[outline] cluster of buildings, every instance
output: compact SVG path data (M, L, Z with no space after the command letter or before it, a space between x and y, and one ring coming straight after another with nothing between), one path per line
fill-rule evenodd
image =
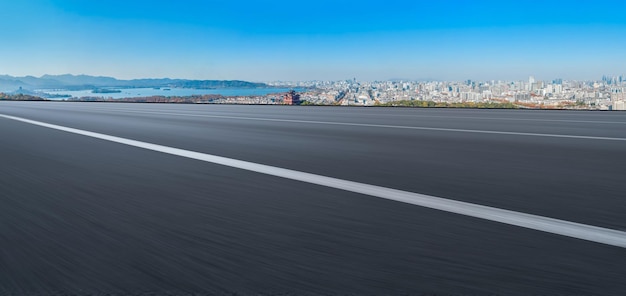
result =
M300 99L314 104L343 105L355 105L368 106L395 101L410 100L415 100L456 103L461 102L472 102L476 103L485 102L510 102L521 108L557 108L607 110L626 110L626 76L605 76L599 81L571 81L560 79L545 81L536 80L532 75L528 80L518 81L474 81L470 80L459 82L433 81L388 81L360 82L355 79L339 81L313 81L288 83L292 87L309 89L302 93ZM278 97L273 103L286 102ZM285 82L269 83L284 86Z
M271 82L266 84L273 86L288 87L298 90L285 93L276 93L265 95L243 96L201 95L189 97L163 97L122 99L132 101L159 101L192 103L294 105L304 104L372 106L400 101L426 101L440 103L508 103L505 105L520 108L608 110L626 110L626 76L620 76L605 76L596 81L577 81L558 79L547 81L540 81L531 76L528 80L518 81L476 81L468 80L459 82L437 81L404 81L400 80L388 81L360 82L355 79L336 81ZM88 100L91 98L83 98L80 100ZM121 99L110 99L117 101Z

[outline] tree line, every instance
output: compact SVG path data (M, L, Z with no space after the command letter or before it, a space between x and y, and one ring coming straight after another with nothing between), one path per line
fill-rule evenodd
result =
M10 94L0 93L0 100L21 101L47 101L46 99L36 96L29 95L25 94Z

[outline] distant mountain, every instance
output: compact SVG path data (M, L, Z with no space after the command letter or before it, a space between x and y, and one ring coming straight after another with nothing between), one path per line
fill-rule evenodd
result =
M15 77L7 75L0 75L0 90L14 90L19 88L31 90L38 89L67 89L72 90L93 89L107 87L169 87L192 88L202 89L223 88L258 88L269 87L265 84L234 80L198 80L176 79L163 78L161 79L145 79L119 80L111 77L63 74L65 75L44 75L40 77L29 76L21 77Z
M121 82L121 81L111 77L96 76L80 75L75 75L66 74L62 75L45 75L39 78L51 81L55 81L61 83L65 85L91 85L104 86L102 85L111 86L115 86Z
M14 91L8 92L6 92L6 94L13 95L20 95L18 94L26 95L39 96L43 94L41 93L26 89L21 88L23 87L18 87L18 89Z
M25 85L25 83L21 81L11 77L8 78L4 76L0 76L0 91L6 92L15 90L24 85Z

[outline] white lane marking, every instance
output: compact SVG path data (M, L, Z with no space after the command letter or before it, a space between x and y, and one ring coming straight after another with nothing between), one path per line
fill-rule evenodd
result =
M559 138L581 139L592 140L621 141L626 141L626 138L591 136L578 135L556 134L533 133L523 132L500 131L488 130L476 130L449 128L424 127L412 126L388 125L377 124L355 123L320 121L286 119L268 118L231 116L219 115L194 114L166 112L138 111L132 111L124 109L107 109L102 111L113 112L111 111L119 112L143 114L170 115L176 116L199 117L229 119L243 120L260 121L281 122L296 123L315 124L364 127L402 129L419 130L452 132L505 135L524 136Z
M522 121L551 122L574 123L606 124L626 124L626 122L622 121L602 121L580 120L556 119L543 119L521 118L486 117L457 116L426 115L416 114L395 114L392 116L396 117L401 116L401 117L422 118L436 118L459 119L482 120L516 121ZM100 109L103 110L129 111L133 109L115 109L113 108L109 109L105 107L107 109ZM149 111L156 112L171 112L170 110L152 109ZM204 114L192 113L182 113L184 114L194 116L202 115ZM374 116L378 116L377 114L363 113L359 115ZM90 109L85 109L83 110L87 111ZM179 110L182 111L188 111L186 110Z
M428 118L446 118L459 119L482 120L516 121L556 122L571 123L607 124L626 124L626 121L603 121L581 120L557 119L544 119L522 118L487 117L459 116L426 115L418 114L393 114L394 117ZM98 110L105 111L142 112L140 111L130 111L137 109L133 108L119 108L121 106L116 106L117 108L111 108L108 106L98 105L102 108L81 108L82 111ZM147 108L153 112L172 112L169 110ZM193 116L201 116L205 114L193 113L178 113ZM360 115L371 116L378 116L378 114L366 113L360 113ZM67 108L56 108L60 110L69 111ZM233 113L246 114L240 112L226 112L229 113ZM183 109L184 110L178 110L182 112L189 111ZM112 103L115 104L124 104L122 103ZM225 113L219 111L214 112Z
M18 117L0 114L0 117L71 133L169 154L245 170L318 185L362 194L405 203L512 225L595 242L603 244L626 248L626 232L562 220L458 201L432 196L351 181L288 169L223 157L134 140L57 125L27 119Z
M428 118L448 118L459 119L482 120L516 121L556 122L573 123L606 124L626 124L626 121L603 121L585 120L563 119L546 119L524 118L485 117L469 116L452 116L434 115L412 114L393 114L394 117ZM87 103L83 102L60 102L54 102L75 107L79 104L86 104L97 105L98 107L94 108L82 106L81 105L79 110L84 111L100 110L101 111L118 111L133 112L135 106L128 108L119 108L122 105L137 105L137 103L98 102L91 102ZM151 111L156 112L170 112L170 110L147 108ZM202 116L202 114L194 113L179 113L191 116ZM360 115L371 116L379 116L378 114L364 113L360 113ZM220 104L196 104L203 106L220 106ZM67 111L75 111L62 107L53 109ZM49 103L51 102L41 102L41 104L48 104L47 109L51 109ZM241 112L225 112L227 113L246 114ZM117 105L118 108L111 108L111 105ZM571 114L559 114L561 115L576 116ZM183 108L180 112L189 111ZM216 111L214 112L226 113L222 111ZM467 111L474 111L474 109L470 109ZM565 110L558 110L557 112L561 112ZM38 102L28 102L34 104ZM550 111L548 110L539 110L542 111ZM424 109L419 110L424 112ZM148 107L144 105L143 107Z
M413 117L434 118L450 118L459 119L482 120L487 120L510 121L519 121L552 122L575 123L605 124L626 124L626 122L620 121L602 121L580 120L556 119L544 119L522 118L514 118L492 117L482 117L460 116L447 116L425 115L398 114L393 116Z

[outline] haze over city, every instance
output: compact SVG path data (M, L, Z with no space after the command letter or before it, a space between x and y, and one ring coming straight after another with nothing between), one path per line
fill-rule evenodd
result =
M289 81L358 79L364 81L396 79L425 80L523 80L533 74L538 80L563 79L596 80L603 74L624 74L626 39L626 1L604 1L593 3L554 1L534 3L491 1L311 1L127 1L25 0L21 1L3 1L0 5L0 26L3 45L0 49L0 73L17 76L67 73L110 76L122 79L154 77L260 81L284 80Z

